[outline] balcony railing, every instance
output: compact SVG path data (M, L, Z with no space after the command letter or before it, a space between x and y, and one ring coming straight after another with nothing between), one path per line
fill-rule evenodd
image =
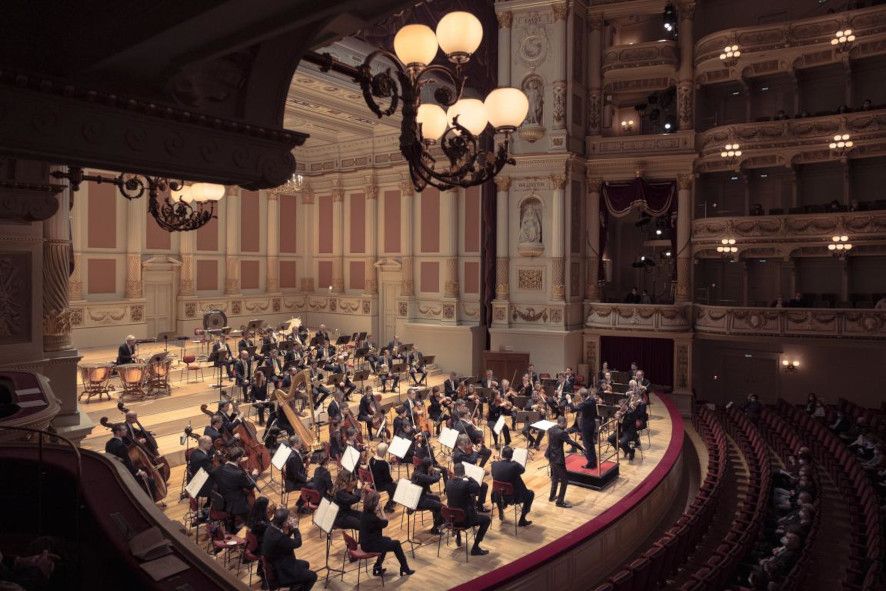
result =
M855 238L867 237L872 238L882 237L886 231L886 211L858 211L854 212L726 217L698 219L692 221L692 241L697 243L716 242L726 235L733 236L747 242L781 240L807 239L827 241L833 235L851 234Z
M716 306L695 304L673 305L645 305L614 303L593 303L589 305L584 327L591 329L665 333L694 331L699 333L744 336L808 337L867 339L886 339L886 310L865 309L817 308L779 308Z
M886 310L861 309L728 307L695 305L695 330L700 333L731 335L752 335L790 337L830 337L881 339L886 338Z
M624 45L616 45L609 48L604 55L602 69L604 76L609 75L617 71L660 66L665 66L664 70L674 70L679 62L679 54L676 42L672 41L654 41Z
M696 146L701 155L696 164L697 172L711 172L735 169L739 166L743 168L761 168L830 160L834 158L827 146L836 133L849 133L855 145L847 157L878 155L886 151L886 143L882 131L886 123L886 108L848 113L774 121L733 124L713 128L696 135ZM737 161L729 161L720 156L723 146L728 143L739 143L742 150L742 157Z
M672 154L678 152L694 152L695 148L693 131L680 131L672 134L638 135L623 135L611 137L591 136L587 137L587 147L588 153L597 156L620 156L628 154Z
M707 84L765 75L840 62L844 55L830 43L838 30L851 29L857 38L849 53L850 60L886 53L886 7L876 7L824 15L787 23L753 26L720 31L704 37L696 43L695 52L696 84ZM720 58L723 48L730 45L739 45L741 56L733 67L727 67Z

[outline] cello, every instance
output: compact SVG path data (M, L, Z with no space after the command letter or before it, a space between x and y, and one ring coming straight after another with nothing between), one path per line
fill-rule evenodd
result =
M147 475L138 482L148 495L155 502L163 501L167 495L168 491L166 482L159 470L153 463L150 456L143 445L134 440L127 445L129 458L136 470L141 470ZM106 417L100 417L100 424L106 428L113 430L114 426ZM153 488L149 480L149 479L153 479Z
M260 474L267 470L270 465L270 454L268 450L261 442L258 438L256 429L253 423L241 417L236 425L233 429L233 433L239 436L240 441L239 444L244 451L246 459L246 470L252 474ZM208 410L208 404L201 404L200 408L203 413L211 417L215 414Z
M138 444L150 458L152 464L156 465L163 478L164 482L168 482L171 473L169 464L167 459L159 453L158 444L152 433L145 429L137 418L133 424L144 434L147 444L148 445ZM119 401L117 405L118 410L125 415L131 410L125 406L123 401Z

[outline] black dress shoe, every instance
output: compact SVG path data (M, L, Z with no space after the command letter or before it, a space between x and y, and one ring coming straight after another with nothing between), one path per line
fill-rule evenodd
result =
M504 507L501 503L498 507L499 519L503 521L504 519Z
M567 501L563 500L565 501L557 501L556 506L564 508L571 508L572 504Z
M372 572L373 576L379 576L377 577L383 576L387 569L382 567L374 566Z
M554 502L556 499L556 497L551 496L553 497L549 497L549 502Z
M519 528L520 527L526 527L531 525L532 521L521 518L521 519L518 523Z
M457 547L461 547L462 543L462 539L461 534L459 531L457 534L456 532L456 545Z
M411 575L415 573L415 570L411 569L408 567L404 568L400 568L400 576L406 576Z
M592 470L597 468L597 465L595 464L587 464L583 467L586 469L590 469Z
M489 551L478 546L475 546L471 549L470 554L476 556L481 556L489 554Z
M433 535L441 535L441 533L438 527L432 527L429 533Z

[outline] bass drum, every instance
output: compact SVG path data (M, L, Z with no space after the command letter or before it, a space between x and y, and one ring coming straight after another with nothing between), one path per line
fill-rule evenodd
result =
M222 310L212 309L204 313L203 320L203 326L205 330L221 330L227 326L227 318L225 314Z

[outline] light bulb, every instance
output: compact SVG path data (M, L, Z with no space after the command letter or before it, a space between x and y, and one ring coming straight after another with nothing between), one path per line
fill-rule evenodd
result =
M184 185L179 192L172 192L171 196L174 201L180 200L187 203L192 203L195 199L195 195L191 185Z
M463 63L469 60L470 55L474 53L482 41L483 35L483 28L481 22L471 13L463 11L455 11L447 14L441 19L436 28L436 35L439 46L451 61Z
M393 44L395 53L402 63L408 66L413 64L425 66L431 63L436 55L438 47L436 35L430 27L422 24L410 24L399 29L394 38Z
M487 124L487 116L485 107L483 102L477 99L461 99L448 109L447 114L447 119L450 126L454 127L454 119L458 116L458 124L466 129L475 136L480 134L485 128ZM455 130L457 134L461 132Z
M521 89L507 87L493 89L484 101L485 114L493 128L497 130L513 130L520 126L525 119L529 108L528 99Z
M225 190L224 184L222 185L211 183L194 183L192 186L192 190L194 194L194 200L199 202L204 201L218 201L224 196Z
M436 141L443 135L446 130L448 123L447 114L440 105L432 104L421 104L418 108L416 117L417 123L421 124L421 132L422 136L425 140Z

